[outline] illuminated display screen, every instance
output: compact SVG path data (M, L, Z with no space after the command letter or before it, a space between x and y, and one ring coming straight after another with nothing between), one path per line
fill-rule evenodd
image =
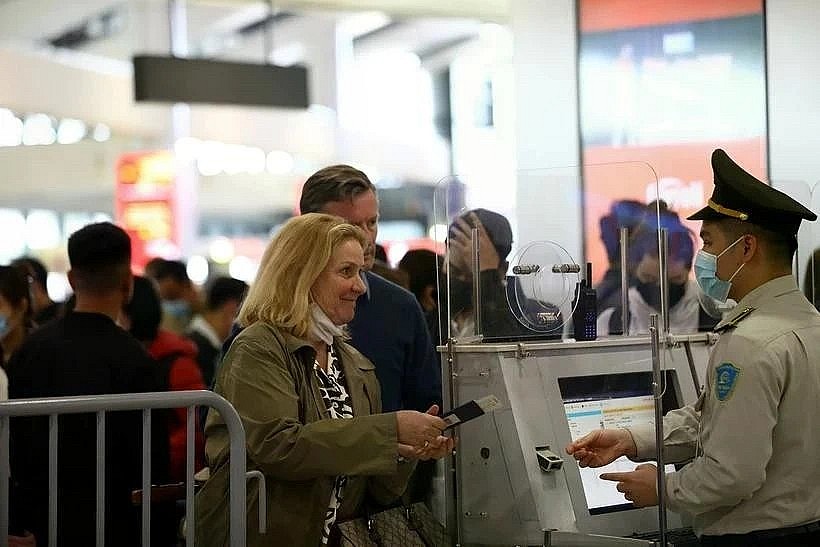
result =
M767 180L765 38L763 0L695 0L684 2L647 2L643 0L579 0L579 99L583 164L637 161L649 163L658 175L660 197L683 218L703 206L712 191L712 176L709 158L713 149L719 146L759 179ZM627 199L648 203L657 197L654 180L613 180L618 170L595 170L584 172L586 260L606 265L607 261L598 219L607 214L615 201ZM596 282L604 273L606 268L596 268Z
M652 394L651 372L637 372L562 378L558 380L571 439L576 440L593 431L600 429L627 428L640 425L654 426L654 398ZM580 468L580 477L589 513L593 515L633 509L634 505L625 499L623 494L617 491L615 482L600 480L600 475L604 473L633 471L638 465L624 456L607 465L597 468ZM679 407L674 386L674 372L666 371L666 387L662 401L664 412ZM674 465L665 465L667 473L676 471Z

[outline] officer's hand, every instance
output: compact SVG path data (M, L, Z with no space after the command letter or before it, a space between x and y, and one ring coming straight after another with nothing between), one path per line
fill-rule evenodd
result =
M572 455L579 463L579 467L600 467L608 464L622 456L635 457L637 452L637 448L630 432L624 429L602 429L594 431L571 443L566 448L567 454Z
M655 465L649 464L641 464L633 472L617 473L606 473L599 475L602 480L614 481L618 482L617 486L617 490L623 493L626 500L630 501L637 507L644 507L653 506L658 504L657 484L657 469Z

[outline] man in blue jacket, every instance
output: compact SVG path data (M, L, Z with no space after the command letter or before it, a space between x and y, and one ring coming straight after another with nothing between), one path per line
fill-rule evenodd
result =
M354 318L348 325L352 345L375 364L377 376L381 385L383 411L388 412L403 409L425 411L433 404L441 404L441 376L439 362L433 348L422 310L412 293L369 271L375 260L375 244L378 230L379 206L375 187L363 172L347 165L335 165L320 170L309 177L303 187L300 202L301 214L316 212L336 215L361 228L370 239L365 252L365 270L364 279L367 292L358 299Z

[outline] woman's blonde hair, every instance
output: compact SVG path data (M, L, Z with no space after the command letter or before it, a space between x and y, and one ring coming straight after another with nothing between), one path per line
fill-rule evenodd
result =
M239 313L238 320L241 326L246 327L258 321L266 322L283 329L298 337L305 337L309 331L312 323L310 308L310 290L319 276L326 267L334 251L343 243L351 239L358 241L365 248L367 240L363 231L335 216L317 213L310 213L289 219L271 241L263 256L257 276L250 288Z

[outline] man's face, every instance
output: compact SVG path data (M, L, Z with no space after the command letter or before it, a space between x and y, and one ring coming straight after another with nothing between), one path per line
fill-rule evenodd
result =
M724 254L721 254L729 248L736 240L725 234L718 223L704 220L700 234L703 244L703 251L719 257L717 261L717 277L722 280L728 280L733 276L742 263L734 253L742 254L741 250L743 246L742 241L736 244Z
M378 230L378 201L374 192L368 191L354 197L347 201L328 202L323 208L323 212L341 217L349 223L359 227L364 231L368 239L367 246L364 250L364 269L369 270L373 267L375 256L375 246Z

